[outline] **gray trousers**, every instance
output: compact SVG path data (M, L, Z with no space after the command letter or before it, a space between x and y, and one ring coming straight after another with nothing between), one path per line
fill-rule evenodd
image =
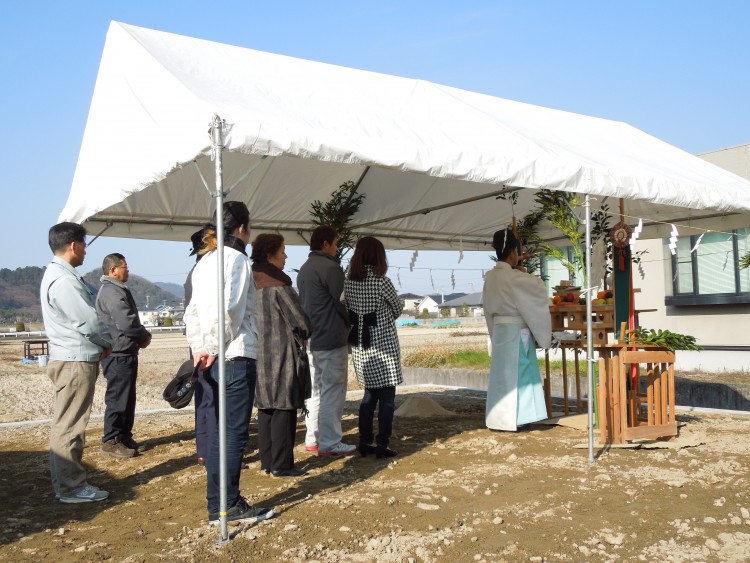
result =
M329 450L342 441L342 434L341 420L346 397L348 373L348 345L330 350L322 350L312 351L312 396L305 402L309 413L305 419L307 428L306 439L306 445L318 444L320 452Z
M77 492L86 485L86 471L82 461L83 449L85 445L85 432L89 419L94 396L94 392L99 366L99 362L50 361L46 372L54 387L54 415L50 432L50 472L55 493L60 496L69 496Z

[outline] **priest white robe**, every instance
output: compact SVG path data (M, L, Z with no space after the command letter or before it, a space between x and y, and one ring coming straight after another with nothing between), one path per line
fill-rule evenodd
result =
M546 286L540 278L511 268L506 262L499 262L485 277L483 300L485 316L492 343L492 355L486 407L486 424L489 429L516 431L518 426L543 419L547 416L543 389L536 356L535 344L543 348L549 348L551 341L551 321Z

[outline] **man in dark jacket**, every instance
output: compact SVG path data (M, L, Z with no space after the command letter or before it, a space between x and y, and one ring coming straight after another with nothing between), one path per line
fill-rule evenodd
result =
M336 257L338 246L338 233L331 226L318 226L311 235L309 258L300 269L297 278L298 290L302 307L312 323L313 331L310 348L313 360L313 377L312 396L306 403L309 414L306 418L307 429L306 446L308 451L317 451L318 455L327 456L350 455L356 451L356 446L343 443L341 421L346 396L348 373L348 340L349 325L347 309L341 301L345 276Z
M113 344L112 355L102 363L104 375L107 382L102 453L123 459L132 457L146 448L132 438L136 400L136 384L139 350L148 346L151 341L151 333L141 324L135 302L131 293L125 284L129 277L128 266L124 256L118 253L112 253L104 258L102 269L104 275L99 279L102 283L96 301L96 309L100 318L109 330Z

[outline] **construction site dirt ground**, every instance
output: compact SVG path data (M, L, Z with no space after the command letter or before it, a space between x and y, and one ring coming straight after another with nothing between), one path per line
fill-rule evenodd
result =
M142 356L136 438L149 448L133 459L115 459L101 454L101 388L98 392L84 454L90 482L111 492L110 498L101 503L65 505L54 502L47 463L48 423L11 424L19 420L41 419L50 414L51 385L39 365L19 365L18 344L0 343L0 448L0 560L15 561L488 561L750 561L750 417L701 412L679 413L680 435L676 441L633 448L595 447L595 463L589 463L585 430L564 426L538 425L519 433L492 432L484 427L484 394L476 391L427 388L399 388L396 405L411 414L433 414L395 418L392 445L400 454L389 460L368 457L322 458L304 451L304 422L298 425L295 461L308 475L294 479L274 479L259 471L256 419L252 419L240 489L252 504L275 507L277 516L260 524L229 526L231 542L217 547L219 528L208 525L205 504L205 471L195 460L193 411L144 412L167 404L157 397L186 353L181 335L158 336ZM346 442L357 443L357 411L361 390L350 390L343 421ZM434 408L413 408L417 398L450 412L439 415Z

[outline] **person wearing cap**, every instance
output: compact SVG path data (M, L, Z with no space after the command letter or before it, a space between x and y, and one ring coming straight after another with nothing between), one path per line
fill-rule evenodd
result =
M483 290L483 304L492 346L490 374L486 402L486 426L492 430L515 431L520 427L546 418L547 414L541 378L536 355L536 347L549 348L551 341L551 320L545 283L538 277L530 275L518 267L518 241L511 228L496 231L493 238L493 246L497 255L496 267L487 273Z
M217 415L213 388L206 379L205 372L199 371L194 387L195 414L196 457L199 464L204 465L212 442L216 434L217 422ZM203 238L209 230L215 230L212 225L207 225L191 235L192 248L189 256L196 256L196 263L190 271L184 284L185 294L185 307L189 306L192 296L192 278L193 270L203 256L200 252L205 246ZM191 350L190 356L192 360L193 355Z
M224 247L219 249L216 231L210 228L203 237L205 245L198 253L203 256L194 269L192 275L192 295L184 315L187 340L194 356L194 365L205 371L206 379L213 388L214 396L218 396L219 378L219 366L215 361L219 353L219 330L224 330L224 384L226 444L225 453L226 483L226 521L231 522L255 522L273 517L274 509L250 506L240 493L240 479L244 450L248 440L248 428L255 395L258 334L254 321L256 301L250 262L245 248L250 239L249 210L243 202L226 201L223 208ZM206 462L208 519L210 524L220 524L220 466L219 451L220 441L217 436L212 441ZM223 252L224 327L219 326L219 310L217 305L219 252Z
M54 386L54 413L50 431L50 473L56 499L63 503L85 503L102 501L109 497L109 493L87 482L87 474L82 458L85 442L85 431L90 415L99 368L99 362L107 358L112 348L109 332L96 313L93 292L75 268L83 264L86 253L86 229L77 223L63 222L49 228L48 242L54 256L44 273L40 288L40 298L45 330L50 346L50 360L47 367L47 374Z
M101 286L96 299L96 310L101 320L107 325L113 344L112 355L101 363L107 384L105 399L105 409L102 453L118 458L127 458L132 457L145 450L145 446L133 439L133 428L135 419L136 389L139 350L148 346L151 341L151 333L141 324L135 301L126 284L129 278L129 268L125 257L117 252L105 256L102 266Z

